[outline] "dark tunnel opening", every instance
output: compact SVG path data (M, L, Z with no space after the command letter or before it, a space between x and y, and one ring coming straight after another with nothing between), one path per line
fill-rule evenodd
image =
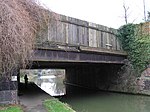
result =
M65 69L66 75L65 73L65 78L64 82L66 86L66 94L69 94L76 91L76 87L93 90L103 90L107 91L114 86L118 84L119 80L118 81L119 77L118 73L123 65L124 64L104 63L73 63L65 62L67 63L49 62L36 62L32 65L31 69L39 69L37 68L44 69Z

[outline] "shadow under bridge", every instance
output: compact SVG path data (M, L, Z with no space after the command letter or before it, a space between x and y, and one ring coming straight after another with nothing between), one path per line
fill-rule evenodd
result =
M110 87L117 85L118 73L123 65L124 65L124 59L126 59L126 55L118 54L102 53L86 52L66 51L51 50L45 49L47 50L41 49L37 49L35 52L35 56L33 57L32 58L33 63L31 69L65 69L66 72L65 81L64 81L67 86L67 92L69 92L71 88L69 86L81 87L90 89L105 90L109 90Z

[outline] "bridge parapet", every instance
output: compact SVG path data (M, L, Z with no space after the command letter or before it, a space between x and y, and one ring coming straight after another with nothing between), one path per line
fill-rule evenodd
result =
M122 51L122 49L118 39L116 37L117 30L93 23L69 17L62 15L57 14L56 17L57 15L58 20L54 20L50 22L49 22L48 26L39 32L37 40L37 46L40 47L59 48L66 48L71 46L75 47L79 47L84 46L82 47L97 48L95 49L100 48L107 50L118 51Z

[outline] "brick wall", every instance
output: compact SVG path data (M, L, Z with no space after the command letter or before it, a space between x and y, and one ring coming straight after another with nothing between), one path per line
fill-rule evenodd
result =
M141 23L140 25L142 33L143 34L149 35L150 33L150 22L144 22L146 23Z
M143 72L137 81L138 89L139 89L139 93L146 94L150 95L150 64L149 67L144 71Z
M17 94L18 91L17 90L18 86L17 88L17 81L12 81L12 79L9 79L5 77L4 77L0 79L0 104L17 104L18 103Z

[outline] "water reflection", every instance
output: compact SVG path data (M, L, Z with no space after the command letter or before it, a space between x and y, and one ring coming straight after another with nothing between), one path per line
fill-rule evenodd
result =
M65 70L63 69L38 69L39 70L35 69L37 70L22 70L22 73L27 74L28 74L29 80L29 81L33 82L39 87L47 93L51 95L52 96L58 96L65 95L66 93L66 91L65 86L63 82L65 78Z

